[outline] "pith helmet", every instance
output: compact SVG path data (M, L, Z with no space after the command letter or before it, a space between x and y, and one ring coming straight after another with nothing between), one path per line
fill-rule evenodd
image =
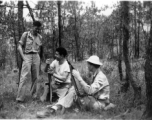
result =
M90 58L85 61L89 62L93 64L100 65L100 66L103 65L100 61L99 57L95 55L93 55L89 57Z

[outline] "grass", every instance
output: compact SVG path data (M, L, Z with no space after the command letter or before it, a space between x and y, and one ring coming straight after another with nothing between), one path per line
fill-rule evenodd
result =
M102 69L105 74L107 75L110 85L111 90L110 99L112 103L116 104L116 108L106 111L83 111L75 112L73 108L66 110L65 114L62 115L59 113L55 115L51 115L50 119L105 119L109 120L113 119L128 120L139 119L141 116L143 112L145 106L144 104L137 107L132 107L133 91L131 87L130 87L129 91L125 94L119 93L121 83L120 85L118 70L117 67L117 62L113 61L103 61L104 64ZM43 103L38 100L33 101L29 93L30 86L30 82L27 83L26 99L24 104L17 104L15 101L17 90L16 80L18 79L18 74L12 72L0 71L0 99L2 104L0 104L0 118L5 119L35 119L35 116L36 112L45 108L45 106L49 104L50 103L46 102ZM131 64L132 65L133 75L135 80L141 85L142 85L142 101L146 101L145 91L144 74L143 67L144 61L139 63L136 61ZM74 67L78 69L82 75L82 76L86 76L87 72L86 62L80 62L78 63L71 63L75 66ZM45 73L42 77L44 81L47 77L46 74ZM43 89L44 88L40 87L40 96L41 94ZM123 64L123 66L123 71L125 68Z

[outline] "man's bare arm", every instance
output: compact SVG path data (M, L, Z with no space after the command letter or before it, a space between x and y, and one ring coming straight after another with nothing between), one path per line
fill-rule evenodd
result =
M18 45L18 50L23 60L24 61L25 61L25 57L23 53L23 50L21 44Z

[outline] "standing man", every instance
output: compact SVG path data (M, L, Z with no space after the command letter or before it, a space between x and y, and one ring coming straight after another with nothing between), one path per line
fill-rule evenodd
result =
M25 87L26 89L25 83L26 83L28 79L27 80L27 75L31 72L32 83L31 88L31 93L34 99L35 98L37 97L37 88L36 90L37 82L39 77L40 63L40 58L39 53L42 46L42 40L41 42L42 36L38 33L40 33L41 26L42 24L38 21L34 21L33 24L32 29L30 31L26 32L24 32L19 42L18 50L23 60L21 72L19 84L19 88L18 89L16 101L18 102L22 102L24 101Z

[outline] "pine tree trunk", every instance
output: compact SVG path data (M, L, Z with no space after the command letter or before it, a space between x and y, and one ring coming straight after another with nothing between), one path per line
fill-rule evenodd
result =
M140 37L140 23L138 23L138 28L137 41L137 49L136 50L137 54L137 58L139 58L140 53L139 49Z
M74 27L75 31L74 35L76 44L76 57L77 59L75 60L80 61L80 54L79 50L80 48L79 39L79 35L77 25L77 19L76 12L76 8L74 8L74 21L75 19L74 23L75 21Z
M17 65L18 68L18 64L19 62L17 58L18 58L18 54L17 45L18 43L16 38L15 25L14 26L15 22L15 20L12 25L13 30L13 34L15 46L15 54Z
M140 86L138 86L133 78L131 67L128 55L129 51L128 49L129 33L129 2L127 1L123 1L122 3L121 1L122 9L122 15L123 27L122 25L123 31L123 52L124 60L126 68L126 73L129 79L129 81L133 88L134 92L134 100L135 100L139 99L140 101L141 94L141 90Z
M145 75L146 89L146 93L147 101L146 108L142 117L145 119L151 120L152 118L152 73L151 75L152 67L152 17L151 17L151 22L150 31L150 35L147 48L146 51L146 53L147 57L146 55L145 70ZM152 7L150 9L151 15L152 16ZM152 3L150 4L152 5Z
M124 93L125 91L126 93L129 87L129 83L127 74L126 76L126 79L123 78L122 62L122 28L121 30L122 26L122 19L120 19L120 25L119 38L119 49L118 62L119 78L120 78L121 86L120 92L123 92Z
M119 77L120 77L120 81L122 81L123 78L123 73L122 73L122 49L121 49L121 40L122 40L121 37L119 38L119 55L118 55L118 70L119 70ZM120 33L121 34L121 33ZM121 35L120 36L121 36Z
M24 30L23 17L23 1L18 1L18 41L19 41L25 29ZM17 65L19 69L19 77L18 81L15 82L18 84L19 84L21 71L22 65L22 59L18 51L17 54Z
M61 1L59 1L57 2L58 6L58 21L59 35L59 47L63 46L62 45L61 40L62 33L61 32Z
M123 15L120 11L119 15L120 13L119 17L120 15L119 21L120 19L120 23L118 24L120 24L119 35L119 51L118 60L118 64L119 76L121 84L121 88L119 92L126 93L128 91L130 84L129 83L129 79L127 74L126 73L126 78L124 78L123 73L122 65L122 61L123 55L122 57L123 53L122 55L123 50L122 47L123 40L122 42L123 38L122 40L123 36L122 25L122 15ZM119 8L122 9L122 6Z
M31 17L34 22L35 20L34 15L30 6L28 2L29 1L26 1L27 7L29 11Z
M23 1L18 1L18 31L19 37L18 35L18 39L19 41L24 31L23 17ZM20 58L18 53L17 57L18 55L17 59L17 63L18 61L17 66L20 68L22 64L21 56Z
M134 50L134 54L135 52L134 57L137 58L137 34L136 30L137 26L136 15L136 1L133 3L135 3L134 6L134 33L135 37L134 35L135 42L134 46L135 44Z
M51 21L52 19L51 23L52 21L52 26L51 26L53 30L52 43L53 44L52 47L52 51L53 55L55 55L55 51L56 47L57 47L55 43L56 43L55 38L55 16L53 11L52 10L51 16ZM52 2L51 6L52 8L53 9L54 6Z

